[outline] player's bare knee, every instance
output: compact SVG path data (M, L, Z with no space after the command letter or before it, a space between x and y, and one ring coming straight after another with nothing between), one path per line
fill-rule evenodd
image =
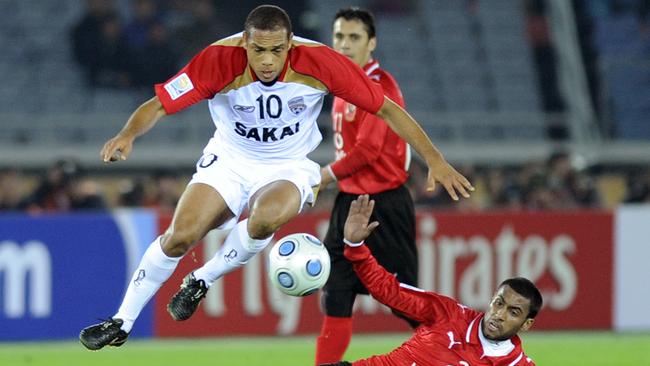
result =
M287 213L280 207L276 205L266 204L258 204L254 205L250 213L248 220L248 225L247 227L250 237L254 239L263 239L268 237L275 233L284 223L288 221Z
M167 235L166 239L163 243L163 252L167 255L173 257L178 257L183 255L192 248L192 247L199 239L196 234L189 230L171 230Z
M278 229L280 225L270 220L260 219L255 219L251 216L248 221L247 230L250 237L257 240L264 239L270 236Z

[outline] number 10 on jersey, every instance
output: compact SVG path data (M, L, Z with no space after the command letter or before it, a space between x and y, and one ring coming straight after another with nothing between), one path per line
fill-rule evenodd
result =
M256 100L258 102L259 116L260 119L266 119L265 115L271 118L277 118L281 115L282 111L282 102L279 96L271 93L268 97L264 103L264 96L260 95Z

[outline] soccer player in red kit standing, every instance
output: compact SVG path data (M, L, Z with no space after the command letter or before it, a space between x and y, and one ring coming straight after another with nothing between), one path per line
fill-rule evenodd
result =
M382 224L368 239L367 243L381 264L397 277L400 282L416 286L418 271L417 251L415 241L415 218L413 201L405 185L408 175L407 171L410 161L410 147L383 120L338 97L333 102L332 115L336 161L321 169L321 188L336 179L339 188L324 242L330 254L332 269L327 283L324 288L322 300L325 315L316 345L315 364L335 362L341 360L350 342L352 334L352 309L357 294L368 294L367 290L353 271L351 263L343 257L343 227L351 202L360 194L369 194L377 203L372 218ZM400 89L391 75L381 68L378 61L371 56L377 44L373 14L357 7L338 10L333 23L333 48L349 58L363 69L369 77L381 86L385 95L403 107L404 103ZM405 319L413 326L418 325L415 321Z
M372 296L382 303L421 323L412 337L390 353L371 357L350 363L345 361L327 364L331 366L393 366L397 365L414 366L478 366L482 365L501 366L533 366L534 362L523 351L522 342L517 333L531 328L542 305L541 293L532 282L522 277L507 279L500 284L485 313L473 310L448 297L400 283L393 275L380 266L364 242L373 230L382 225L375 221L369 223L375 202L370 200L368 195L362 195L352 202L344 229L345 257L352 262L355 271Z
M420 153L430 169L427 185L432 190L439 181L453 199L468 197L473 188L469 181L448 164L414 119L390 99L350 60L322 44L293 35L290 19L284 10L276 6L261 5L248 14L243 31L209 45L168 81L155 86L155 96L138 107L118 134L106 142L100 154L105 163L127 159L132 150L135 139L149 130L166 115L175 113L203 100L209 100L208 107L216 129L197 164L196 171L181 197L169 228L149 245L133 275L117 313L104 322L86 327L80 333L80 341L87 349L96 350L108 346L120 346L125 343L139 314L149 300L174 271L183 256L213 228L232 229L216 254L201 267L186 276L179 290L171 299L166 309L174 319L180 321L190 318L213 283L226 274L244 265L267 246L278 229L299 214L304 204L314 202L320 181L320 166L306 157L322 140L315 121L321 110L324 95L331 93L381 116ZM238 219L247 207L249 214L245 220Z

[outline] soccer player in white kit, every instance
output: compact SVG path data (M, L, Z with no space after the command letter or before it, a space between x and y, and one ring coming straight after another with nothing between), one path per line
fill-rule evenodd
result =
M169 228L150 245L133 275L120 308L114 316L103 322L83 329L79 340L88 349L97 350L107 345L120 346L125 342L137 317L148 301L173 272L183 255L214 228L233 228L223 245L211 260L185 277L179 291L171 299L167 309L175 320L186 320L192 315L212 283L222 276L241 266L267 246L275 232L299 213L303 205L315 201L320 179L320 166L306 157L322 140L315 120L320 112L324 95L330 93L381 117L423 157L429 168L428 187L433 190L436 181L441 183L454 200L458 199L458 192L465 198L473 188L469 181L448 164L417 123L399 106L384 96L381 87L366 77L362 69L344 56L319 43L293 36L289 16L277 6L261 5L249 13L242 32L208 46L167 82L155 86L156 96L139 106L118 134L106 142L101 152L104 163L128 159L135 138L147 132L165 115L177 112L204 99L208 99L210 112L217 129L205 148L194 175L180 199ZM248 206L249 218L238 222L239 215Z

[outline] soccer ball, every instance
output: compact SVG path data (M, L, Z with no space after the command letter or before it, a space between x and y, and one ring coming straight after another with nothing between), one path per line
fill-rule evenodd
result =
M284 237L277 241L270 251L269 256L269 266L268 275L271 282L284 293L293 296L305 296L313 293L324 286L330 274L330 259L327 250L320 240L312 235L305 233L296 233Z

